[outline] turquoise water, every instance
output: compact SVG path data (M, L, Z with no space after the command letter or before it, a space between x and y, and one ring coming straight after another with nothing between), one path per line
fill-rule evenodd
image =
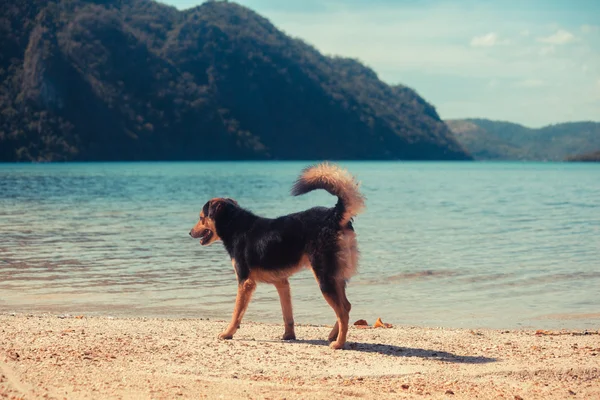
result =
M363 318L373 323L377 316L390 323L429 326L513 328L517 327L597 329L600 325L600 165L551 163L356 163L343 163L361 181L369 209L354 221L362 255L358 275L349 283L348 296L353 305L351 320ZM0 165L0 311L176 317L230 318L236 291L236 280L229 260L220 243L205 248L188 236L202 205L211 197L227 196L259 214L272 217L318 205L333 206L335 199L322 191L296 198L289 196L289 188L305 163L121 163ZM334 319L309 271L303 271L291 279L296 323L332 323ZM276 290L270 285L260 285L245 318L256 321L281 322L281 315Z

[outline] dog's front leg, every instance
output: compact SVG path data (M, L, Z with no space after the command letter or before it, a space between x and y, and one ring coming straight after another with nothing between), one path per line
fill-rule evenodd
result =
M251 279L246 279L238 284L238 288L235 306L230 324L226 330L219 335L219 339L232 339L234 335L241 323L244 314L247 308L253 293L256 287L256 282Z

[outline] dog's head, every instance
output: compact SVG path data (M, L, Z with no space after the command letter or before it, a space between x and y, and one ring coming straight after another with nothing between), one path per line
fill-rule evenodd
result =
M199 220L189 233L191 237L200 239L200 244L204 246L208 245L220 239L217 233L216 226L216 221L223 213L226 209L234 207L238 207L238 203L234 200L229 198L213 198L204 205L200 214Z

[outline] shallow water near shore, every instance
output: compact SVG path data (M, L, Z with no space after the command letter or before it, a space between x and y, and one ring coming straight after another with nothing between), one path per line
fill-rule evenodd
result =
M457 327L598 329L600 321L600 165L555 163L438 163L348 162L343 163L362 183L368 209L355 220L361 254L359 273L349 284L348 296L353 305L351 318L373 322L377 316L392 324ZM317 205L332 206L336 199L322 191L291 198L289 188L307 162L197 163L166 163L0 164L0 312L43 312L135 316L230 318L236 291L236 279L222 244L202 247L187 235L203 204L212 197L229 196L259 215L274 217ZM296 323L329 324L335 319L308 270L291 278ZM260 284L245 318L255 321L280 322L282 316L275 288Z

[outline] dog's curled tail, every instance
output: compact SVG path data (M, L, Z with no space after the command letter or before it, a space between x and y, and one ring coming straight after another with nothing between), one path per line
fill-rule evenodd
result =
M362 212L365 207L365 199L359 190L359 184L350 173L343 169L328 163L323 163L305 168L293 186L291 192L293 196L301 195L317 189L323 189L333 195L338 197L338 201L335 207L340 216L340 225L344 227L352 218Z

